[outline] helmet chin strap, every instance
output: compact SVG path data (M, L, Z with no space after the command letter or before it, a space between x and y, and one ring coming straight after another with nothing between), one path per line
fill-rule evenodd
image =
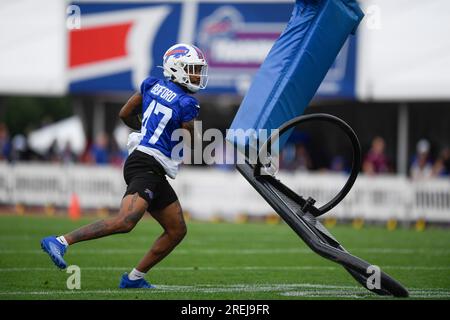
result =
M198 88L192 87L191 88L192 84L186 82L186 83L179 82L175 77L174 75L171 75L170 80L175 83L185 88L185 89L191 93L195 93L200 89Z
M195 87L190 83L186 85L186 87L191 93L195 93L199 91L198 90L201 88L199 86L195 86Z

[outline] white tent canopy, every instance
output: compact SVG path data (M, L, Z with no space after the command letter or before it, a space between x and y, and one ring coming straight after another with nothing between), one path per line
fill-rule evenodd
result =
M66 14L67 1L55 0L42 0L38 1L32 0L1 0L0 5L0 93L11 94L58 95L63 95L67 91L66 68Z
M446 0L359 0L366 15L358 31L358 56L357 95L362 100L395 100L400 101L450 99L450 25L449 21L450 1Z
M44 155L56 140L58 150L60 151L64 149L69 142L72 150L72 151L78 155L84 151L86 144L86 139L81 120L78 116L74 116L49 125L30 133L28 137L28 143L31 149Z

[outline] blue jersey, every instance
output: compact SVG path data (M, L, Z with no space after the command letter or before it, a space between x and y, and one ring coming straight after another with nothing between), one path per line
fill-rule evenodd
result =
M142 105L142 123L141 134L142 138L139 144L138 149L152 155L165 167L167 172L170 168L179 165L172 162L171 152L173 148L181 141L172 141L171 137L174 130L181 128L182 122L188 122L196 118L199 113L199 105L197 100L193 97L187 94L181 87L169 80L165 80L149 77L143 81L141 88L141 92L143 100ZM172 175L168 172L170 177Z

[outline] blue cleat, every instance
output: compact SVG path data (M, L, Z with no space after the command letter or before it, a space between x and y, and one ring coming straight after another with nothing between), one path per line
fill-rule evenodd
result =
M53 262L57 267L61 269L65 269L67 266L66 262L64 261L63 257L66 251L66 247L58 241L57 240L55 236L50 236L41 240L41 248L49 255Z
M129 278L127 273L125 273L122 277L119 286L119 288L125 289L132 288L145 288L149 289L154 288L156 287L148 283L145 279L131 280Z

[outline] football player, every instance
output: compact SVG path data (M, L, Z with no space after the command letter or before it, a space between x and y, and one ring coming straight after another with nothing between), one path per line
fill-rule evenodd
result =
M138 264L130 272L123 275L119 283L119 288L153 288L144 278L147 272L173 250L185 236L187 230L180 203L175 192L165 177L175 178L182 157L172 157L172 150L179 142L171 139L174 130L184 128L193 136L194 121L199 113L199 102L190 95L206 87L208 67L204 54L196 46L185 44L176 44L168 49L163 57L163 70L165 79L150 77L142 82L139 93L134 94L121 109L119 115L126 125L141 132L131 136L135 141L131 142L133 150L125 162L123 173L127 188L121 203L119 214L113 217L98 221L58 237L50 236L41 240L41 247L48 254L55 265L62 269L68 267L63 257L68 247L78 242L94 239L114 234L130 232L147 211L157 220L164 230Z

